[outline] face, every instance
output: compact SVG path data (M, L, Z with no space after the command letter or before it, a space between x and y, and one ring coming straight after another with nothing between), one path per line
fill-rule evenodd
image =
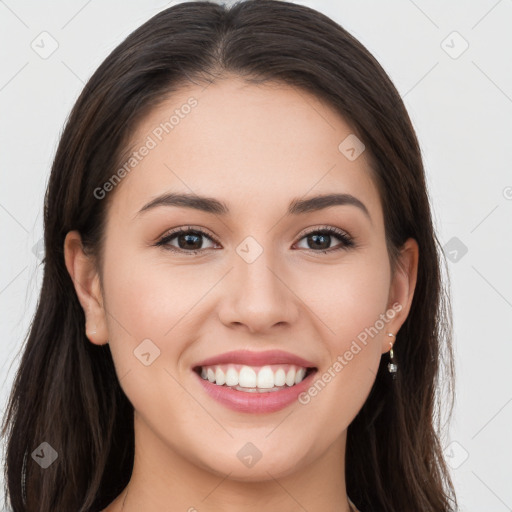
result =
M384 221L378 192L372 180L366 150L359 155L352 128L327 105L307 93L281 84L252 85L232 77L204 88L196 85L181 89L152 112L140 123L131 141L138 154L121 182L104 194L112 194L107 219L102 284L85 259L71 257L72 234L68 236L67 265L87 286L76 288L86 314L90 342L109 343L120 384L134 407L137 442L172 460L184 460L198 468L239 480L267 480L270 474L277 479L321 460L329 450L342 454L346 429L366 400L383 354L407 316L415 280L415 245L409 240L402 260L411 271L392 275L385 240ZM245 391L208 381L214 374L219 381L238 378L238 386L255 390ZM331 195L325 200L310 201L314 197Z

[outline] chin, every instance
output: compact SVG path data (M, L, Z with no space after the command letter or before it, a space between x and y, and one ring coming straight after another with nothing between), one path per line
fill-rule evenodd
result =
M225 453L220 456L213 455L213 460L207 461L203 461L203 468L222 477L229 475L230 480L245 482L259 482L272 480L276 478L283 478L295 472L298 466L304 463L304 456L301 456L296 453L288 453L273 449L270 454L265 455L264 450L260 452L260 458L257 460L258 455L255 448L251 447L247 445L241 449L233 450L234 457L226 457ZM250 458L253 450L252 455L253 459Z

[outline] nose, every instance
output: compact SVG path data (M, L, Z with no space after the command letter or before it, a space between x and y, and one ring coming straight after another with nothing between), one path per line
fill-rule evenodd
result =
M287 273L282 265L277 263L271 256L270 251L265 251L253 262L249 263L239 256L235 255L233 268L226 280L223 300L219 310L219 317L222 323L228 327L247 331L254 334L259 333L270 333L277 328L293 324L298 318L300 306L300 300L293 292L293 284L286 281Z

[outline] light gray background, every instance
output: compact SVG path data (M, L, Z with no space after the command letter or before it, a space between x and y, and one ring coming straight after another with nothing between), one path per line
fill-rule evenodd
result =
M395 0L386 2L317 0L298 2L315 8L333 18L362 42L382 64L403 97L417 131L424 157L436 226L448 257L452 289L457 370L457 404L449 433L443 441L450 462L462 511L512 511L512 387L511 382L512 332L512 168L511 164L512 104L512 1L429 1ZM38 2L0 1L0 46L3 55L0 70L0 227L1 231L0 304L0 375L2 412L17 364L20 348L34 312L42 277L36 245L41 238L43 197L52 160L65 119L84 84L101 62L130 32L165 7L180 2L99 0ZM52 40L39 34L46 30L58 44L56 51L45 60L31 48L32 42L48 50Z

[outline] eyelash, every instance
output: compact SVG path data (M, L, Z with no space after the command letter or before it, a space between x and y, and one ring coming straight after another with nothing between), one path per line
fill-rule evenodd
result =
M347 250L356 246L354 239L341 229L330 226L325 226L307 232L303 234L299 241L308 236L313 234L328 235L333 235L341 240L342 244L336 247L323 250L305 249L313 253L330 253L342 250ZM171 240L177 236L183 234L195 234L203 236L220 245L220 244L214 237L202 230L188 225L186 229L180 228L168 233L159 240L155 245L163 247L166 250L183 254L194 255L200 252L206 251L209 249L185 250L168 245Z

